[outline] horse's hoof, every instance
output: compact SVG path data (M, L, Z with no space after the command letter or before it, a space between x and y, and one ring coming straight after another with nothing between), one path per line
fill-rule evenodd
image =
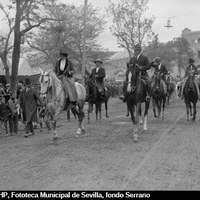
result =
M85 128L81 128L82 134L86 133L85 132Z
M55 141L59 138L56 136L52 138L54 139L53 140Z
M108 114L107 116L106 114L106 118L109 118Z
M138 142L138 135L135 135L133 136L134 142Z

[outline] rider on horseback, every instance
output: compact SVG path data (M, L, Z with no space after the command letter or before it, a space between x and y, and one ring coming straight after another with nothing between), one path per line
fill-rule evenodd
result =
M158 72L161 74L161 83L163 87L165 95L166 93L167 95L167 85L165 81L165 76L168 72L166 66L162 64L160 58L158 57L156 57L151 64L151 67L155 68L154 69L154 75L157 71ZM151 85L152 89L155 83L154 76L153 77L153 81Z
M181 99L183 99L183 93L184 87L186 83L188 76L191 71L194 71L195 76L196 75L198 74L198 70L196 66L194 65L194 61L191 57L189 60L189 66L187 66L185 73L185 75L182 81L181 86ZM200 99L200 95L199 86L199 82L197 78L195 77L194 81L197 91L199 101Z
M78 95L76 90L75 83L73 76L74 72L75 73L73 65L71 61L71 60L68 59L68 54L63 48L62 50L61 48L60 53L61 58L57 61L55 66L54 71L58 78L61 79L62 83L64 84L64 88L65 92L70 104L69 103L69 107L71 107L76 104L78 97Z
M101 95L101 97L104 97L105 95L105 90L104 79L106 75L105 70L102 66L103 62L101 61L103 60L97 59L93 62L96 64L96 68L93 69L91 75L91 77L95 82L99 92Z
M137 66L138 68L141 72L141 78L145 80L146 84L146 89L147 93L146 100L149 101L150 99L150 92L151 88L150 85L151 81L149 77L147 72L145 72L151 68L148 58L144 55L142 54L141 49L142 51L141 46L140 44L136 44L134 50L134 55L130 60L129 65L128 63L129 68L132 68ZM124 94L120 96L120 100L121 98L125 103L127 94L126 87L124 84L125 87L123 87L123 92ZM129 70L127 68L126 77L126 81L127 79L128 81L128 74ZM127 81L125 82L125 83L126 85Z

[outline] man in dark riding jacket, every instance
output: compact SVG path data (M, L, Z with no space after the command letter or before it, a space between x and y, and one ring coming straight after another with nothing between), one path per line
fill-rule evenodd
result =
M185 75L181 83L181 99L183 99L183 93L184 87L186 83L188 76L191 71L194 71L195 76L196 75L198 74L198 70L196 66L194 65L194 61L191 57L189 60L189 66L187 66L185 73ZM197 78L195 78L194 81L197 91L199 101L200 99L200 95L199 86L199 82Z
M129 68L133 68L133 67L137 66L138 68L141 72L141 78L145 80L146 84L146 89L147 93L146 100L149 101L150 99L150 94L151 86L150 88L151 82L151 81L147 72L151 67L148 58L144 55L142 53L142 49L140 44L136 44L134 50L134 55L130 60L128 66L129 64ZM127 94L126 90L123 91L124 94L120 96L120 100L121 98L125 103L126 99L126 94ZM126 80L128 80L128 71L127 69L126 76ZM122 88L126 89L126 87L124 87Z
M167 95L167 85L165 81L165 76L168 72L168 71L165 65L162 64L160 58L158 57L156 57L151 64L151 67L155 68L154 69L154 73L159 72L161 75L161 83L163 87L165 95L166 93ZM155 83L155 80L154 79L151 85L152 89Z
M97 86L98 90L100 93L100 94L104 96L105 94L105 90L104 79L106 75L105 70L102 66L103 62L101 61L103 60L97 59L93 62L96 64L96 68L93 69L91 75L91 77L95 82Z

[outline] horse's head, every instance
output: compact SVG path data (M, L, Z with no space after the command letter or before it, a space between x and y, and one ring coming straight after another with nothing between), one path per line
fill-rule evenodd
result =
M42 98L46 97L46 96L50 89L52 85L52 80L50 75L49 72L44 72L42 73L41 74L39 79L40 87L40 93L41 97L44 97Z
M155 82L160 82L162 77L160 72L155 72L154 75Z
M137 83L137 79L139 75L139 73L138 66L136 65L132 66L134 65L129 64L128 70L127 72L128 76L127 85L127 92L130 93L133 87L135 87Z

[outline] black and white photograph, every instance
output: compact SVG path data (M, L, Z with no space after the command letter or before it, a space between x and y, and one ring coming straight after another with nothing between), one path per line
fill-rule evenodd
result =
M100 198L104 199L119 198L153 198L152 191L188 191L200 191L200 36L200 0L0 0L0 161L0 192L1 198Z

